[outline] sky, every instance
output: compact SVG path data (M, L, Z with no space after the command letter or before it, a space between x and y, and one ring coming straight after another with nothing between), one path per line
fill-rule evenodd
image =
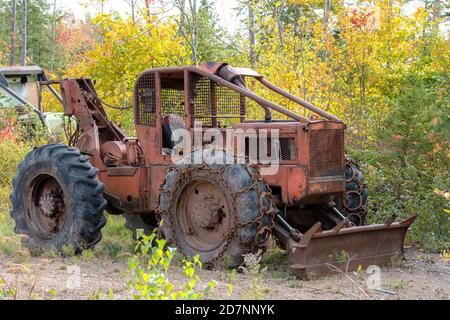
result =
M239 4L236 0L216 0L217 15L220 20L221 24L231 32L235 31L239 22L233 9ZM82 18L85 16L86 11L95 12L95 8L88 9L81 4L87 1L79 0L57 0L63 8L65 8L74 13L77 17ZM123 12L126 14L130 14L130 9L128 4L123 0L109 0L107 5L106 10L111 9L119 12Z
M236 16L236 12L233 10L238 4L238 0L216 0L217 15L220 21L221 25L231 33L233 33L240 28L239 27L240 19ZM96 8L87 8L81 4L88 1L84 0L55 0L59 2L61 6L73 12L78 18L84 18L86 11L94 13ZM107 4L106 10L114 10L126 14L130 14L130 9L125 0L107 0L108 6ZM403 12L408 15L412 15L421 4L419 0L414 0L410 2L403 8ZM441 25L442 30L450 30L450 22L449 22L442 26ZM144 1L138 1L142 3Z

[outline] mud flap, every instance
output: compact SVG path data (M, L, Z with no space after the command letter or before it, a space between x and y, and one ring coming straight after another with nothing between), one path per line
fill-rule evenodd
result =
M418 216L414 215L398 224L391 219L384 224L346 228L344 221L333 229L328 231L322 231L320 222L316 224L306 232L298 242L291 240L288 243L289 256L288 261L289 270L299 278L308 279L312 277L326 275L342 271L347 272L356 270L361 267L365 268L371 265L383 266L388 265L398 258L403 259L403 247L405 236L410 226Z

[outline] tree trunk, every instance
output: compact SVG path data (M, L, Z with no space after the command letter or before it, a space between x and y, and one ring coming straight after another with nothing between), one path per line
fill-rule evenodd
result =
M250 45L249 52L250 64L252 68L254 67L256 62L255 51L255 43L256 45L255 38L255 21L254 10L252 1L248 1L248 25L249 39Z
M441 4L441 0L434 0L432 7L433 22L434 22L440 17L441 13L441 8L442 10Z
M198 19L197 4L197 0L189 0L190 7L191 13L192 24L191 29L191 35L192 63L193 65L197 65L197 46L198 42L197 38L198 30Z
M131 0L130 3L131 6L132 20L134 23L136 20L135 14L136 4L136 0Z
M276 7L275 11L275 15L277 18L277 23L278 35L280 43L281 49L284 50L284 28L283 13L285 6L285 1L283 0L284 1L280 1L278 7Z
M24 66L26 65L27 47L27 1L29 0L22 0L22 42L21 61L21 65Z
M331 7L331 0L324 0L323 18L323 25L325 28L328 23L329 19L329 14Z
M148 16L146 17L150 17L150 6L151 0L146 0L144 1L145 7L145 12L146 10L145 14Z
M179 4L180 14L180 33L182 33L185 31L186 23L186 17L185 4L186 6L185 0L180 0L180 6Z
M437 21L441 16L441 9L442 11L441 1L439 0L434 0L432 7L432 14L433 30L435 34L439 33L439 23L437 23Z
M185 0L179 0L175 2L177 6L180 11L180 17L179 28L178 32L182 39L182 41L181 45L184 47L187 45L185 44L190 42L187 40L186 29L186 4ZM185 63L185 59L183 57L183 63Z
M17 6L17 2L16 0L12 0L12 18L11 31L11 35L10 58L9 62L10 66L14 65L15 63L15 56L16 38L16 34Z
M54 60L55 52L56 32L56 0L54 0L53 3L53 11L52 20L53 18L52 25L52 35L51 50L51 54L50 69L53 73L54 69Z

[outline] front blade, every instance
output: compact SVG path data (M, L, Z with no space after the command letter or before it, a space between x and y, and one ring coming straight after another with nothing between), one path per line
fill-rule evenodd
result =
M365 268L371 265L381 266L390 264L396 258L404 258L403 251L404 238L409 227L418 216L415 215L402 222L394 224L392 220L383 224L348 228L342 229L343 224L339 225L334 230L321 231L321 224L317 223L297 242L290 240L288 244L289 252L289 270L302 279L339 272L346 272L356 270L361 267Z

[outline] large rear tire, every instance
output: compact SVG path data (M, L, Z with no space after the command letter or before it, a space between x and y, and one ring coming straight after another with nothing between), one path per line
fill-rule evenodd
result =
M221 150L195 150L192 155L191 159L208 159L211 164L189 165L183 162L178 163L168 170L165 181L161 189L158 213L162 221L161 230L169 244L173 244L185 255L191 257L199 254L201 263L212 266L217 262L222 262L229 267L237 267L243 263L245 254L263 252L272 228L274 208L268 188L254 167L238 164L226 164L225 160L231 157Z
M107 223L103 213L107 203L103 196L104 185L98 180L98 170L89 163L90 157L82 154L77 148L71 148L63 144L53 144L38 148L30 152L25 159L18 167L18 171L13 181L13 190L10 198L12 205L11 216L16 224L15 233L26 235L24 239L24 245L32 251L39 251L45 248L60 251L64 245L70 245L74 247L75 253L79 253L84 249L91 248L102 239L101 228Z

